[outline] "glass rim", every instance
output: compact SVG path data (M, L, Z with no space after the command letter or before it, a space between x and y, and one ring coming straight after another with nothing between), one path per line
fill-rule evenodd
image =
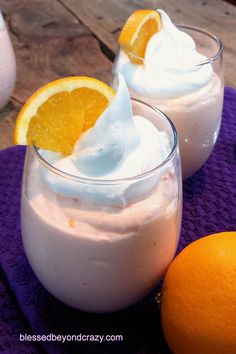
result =
M199 32L209 37L217 44L218 48L215 54L202 60L197 61L187 62L185 63L194 66L200 66L208 64L213 62L216 61L221 54L223 50L224 47L222 42L221 41L218 36L214 35L210 32L202 28L195 26L184 24L175 24L176 27L183 29L188 29L197 32ZM124 53L129 55L140 61L144 64L145 63L145 59L138 56L128 51L125 51L120 45L120 47L124 52ZM153 65L154 63L149 61L149 63Z
M134 182L143 179L147 178L163 168L167 163L171 160L175 153L178 145L178 136L177 131L174 125L169 117L163 112L157 108L140 100L134 98L130 98L132 102L146 106L160 116L166 120L171 128L173 136L173 141L170 151L164 160L160 164L149 170L141 174L129 177L116 179L107 179L87 178L74 175L61 170L55 167L51 164L45 159L43 157L39 152L39 148L35 146L31 146L33 153L42 165L43 165L52 172L64 178L79 182L84 184L97 185L109 185L124 184L130 182Z

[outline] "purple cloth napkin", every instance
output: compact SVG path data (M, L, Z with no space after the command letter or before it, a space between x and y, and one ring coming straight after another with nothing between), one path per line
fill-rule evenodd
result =
M20 207L21 177L25 152L25 147L16 146L0 152L0 241L1 253L0 294L1 303L0 312L0 353L78 353L82 354L127 353L169 353L161 333L159 309L155 301L156 289L149 296L139 303L125 310L114 314L102 315L87 314L70 308L58 301L43 288L34 275L25 256L21 240L19 211ZM184 183L184 207L182 232L178 252L189 243L201 237L211 233L236 229L236 135L236 90L226 87L225 92L223 119L219 137L211 157L202 169ZM64 343L51 341L35 342L24 342L19 339L20 334L53 334L123 334L123 342L108 342L104 343L90 342L68 342Z

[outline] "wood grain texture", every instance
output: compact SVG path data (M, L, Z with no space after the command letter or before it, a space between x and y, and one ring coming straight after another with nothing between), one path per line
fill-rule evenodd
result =
M93 76L107 82L110 82L112 63L101 51L99 43L88 29L83 26L78 19L74 16L59 3L55 0L50 1L38 0L31 1L25 0L0 0L0 6L6 19L11 36L16 56L17 66L17 80L15 90L13 94L13 99L1 113L0 130L0 148L4 148L8 146L12 145L12 132L18 109L13 102L14 100L22 103L38 88L44 84L52 80L62 76L79 75L84 75Z
M99 40L103 43L115 54L118 47L117 40L120 30L128 17L135 9L142 8L157 8L157 6L167 12L175 23L183 23L192 25L206 29L219 37L224 45L225 79L225 84L236 87L236 37L235 33L236 23L236 7L230 4L220 0L177 0L118 0L59 0L69 9L73 12L84 25L96 35Z
M20 108L21 104L16 101L12 99L5 108L4 110L0 111L0 149L5 148L12 145L13 131L15 120L16 115Z

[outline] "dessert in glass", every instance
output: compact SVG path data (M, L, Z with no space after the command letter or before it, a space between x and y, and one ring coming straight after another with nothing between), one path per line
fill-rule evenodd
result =
M40 147L28 146L25 162L22 191L21 212L21 225L24 248L30 264L37 277L48 291L61 301L75 308L90 312L110 312L122 309L142 299L161 279L175 254L179 239L182 213L182 180L176 129L166 115L154 108L135 99L131 100L124 79L120 76L116 93L108 86L93 79L110 101L106 106L99 100L83 98L91 89L90 78L84 78L90 84L85 88L76 89L71 85L72 80L80 82L80 77L58 80L39 90L22 110L18 119L15 131L15 142L21 144L30 144L34 143ZM86 118L84 123L86 127L70 150L65 144L61 153L55 143L50 145L51 151L45 149L48 139L53 139L52 134L41 140L38 133L40 124L45 128L46 110L57 120L56 140L64 120L69 119L71 128L73 118L64 115L67 98L70 103L69 111L78 121L74 124L81 125L81 111L93 113L91 106L102 105L97 118L87 130ZM72 131L66 132L63 127L62 132L69 142ZM27 135L24 131L27 119L32 121L29 126ZM69 90L69 94L63 92L59 98L59 83L63 90ZM44 93L51 89L50 98ZM40 108L36 108L35 100L40 104ZM56 116L52 115L56 108Z
M131 15L124 27L119 38L120 48L113 67L113 84L115 88L117 73L122 73L126 81L132 97L137 98L158 108L168 115L177 129L179 138L180 152L184 179L190 176L204 164L210 155L217 139L221 122L224 90L222 60L222 44L218 38L204 30L192 26L182 25L175 26L165 12L161 10L138 10Z
M0 110L6 105L10 98L15 86L16 74L16 68L15 57L13 49L9 35L0 10Z

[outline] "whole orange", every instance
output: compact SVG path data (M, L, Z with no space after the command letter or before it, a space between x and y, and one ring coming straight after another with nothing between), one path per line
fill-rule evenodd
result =
M166 274L162 288L161 309L161 317L164 334L170 348L174 354L236 354L236 232L224 232L201 238L186 247L175 259L170 266Z

